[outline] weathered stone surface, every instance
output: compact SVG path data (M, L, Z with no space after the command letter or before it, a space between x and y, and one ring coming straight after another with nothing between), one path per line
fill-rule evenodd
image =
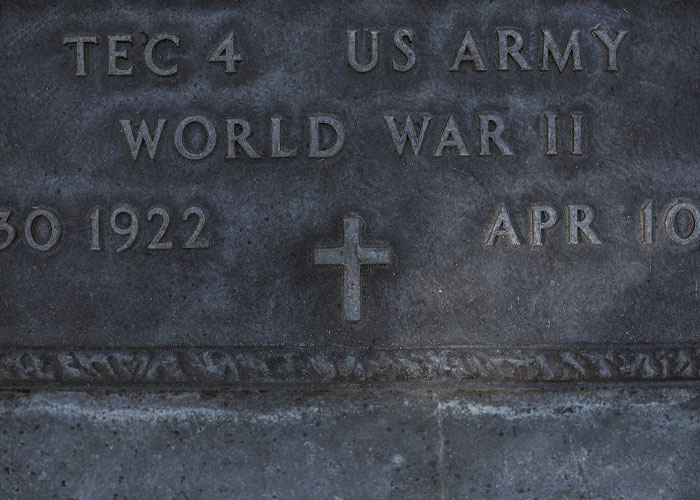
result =
M698 41L700 15L694 2L455 0L440 2L397 0L246 2L54 2L2 0L0 15L0 497L21 499L250 498L410 499L519 498L700 499L699 324L700 243Z
M364 387L440 387L536 385L553 383L567 385L631 384L637 386L649 383L678 384L696 384L700 375L700 351L693 347L662 347L643 345L610 347L579 346L566 348L558 347L495 348L491 347L375 349L370 350L293 348L218 349L184 348L161 350L118 350L105 353L104 349L65 350L61 349L5 350L0 354L0 378L10 387L39 383L44 387L74 387L101 386L142 388L152 386L191 388L238 388L242 389Z
M249 498L272 499L462 499L545 498L568 499L687 499L700 497L698 449L700 445L700 401L697 390L664 390L557 393L523 392L472 393L443 391L359 392L334 391L322 393L296 392L202 394L174 393L151 394L51 393L4 395L0 399L2 417L0 489L3 498L29 498L130 499L134 498L211 499Z
M4 1L0 23L2 78L0 126L1 285L0 376L0 385L239 387L497 383L698 381L698 226L691 221L700 214L695 171L700 155L697 79L700 55L692 46L700 21L693 3L535 2L448 2L438 5L409 2L289 2L273 7L260 3L209 2L205 7L179 3L160 9L144 3L97 5L75 0L59 4ZM426 131L421 145L400 136L407 116ZM138 130L160 137L151 147L138 146ZM376 65L373 56L371 32L377 32Z

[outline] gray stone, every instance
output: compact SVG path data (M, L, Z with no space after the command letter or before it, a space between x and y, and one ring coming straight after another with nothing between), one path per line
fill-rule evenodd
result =
M0 402L2 412L0 490L3 498L120 499L147 498L178 499L284 498L289 499L504 499L688 499L700 497L698 449L700 445L700 399L697 390L649 390L641 391L616 390L592 392L451 392L447 391L321 392L108 394L104 393L50 393L3 395Z
M516 498L699 499L700 397L699 286L700 204L696 170L700 159L698 82L700 17L694 2L411 1L399 0L244 2L38 2L2 0L0 12L0 499L260 498L399 499Z
M1 386L240 387L441 386L546 383L695 383L700 378L697 303L700 262L694 258L700 234L692 219L700 214L694 172L700 151L694 83L700 56L691 46L699 23L692 3L637 2L632 7L593 1L575 5L502 1L423 5L412 2L285 2L282 7L224 2L156 9L141 2L100 6L76 0L55 5L6 1L1 19L2 109L0 120L2 306L0 315L0 382ZM331 259L319 259L325 248L343 248L342 220L363 220L357 244L380 253L354 256L349 247ZM159 141L139 146L138 133L151 133ZM408 117L415 122L415 136L402 135Z

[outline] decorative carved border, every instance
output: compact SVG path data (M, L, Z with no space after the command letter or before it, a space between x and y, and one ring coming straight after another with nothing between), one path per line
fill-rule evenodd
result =
M73 389L106 388L171 388L230 389L388 387L466 387L482 385L548 385L554 383L583 384L687 383L700 384L700 345L663 345L565 346L393 348L370 349L261 347L257 348L175 348L171 349L11 348L0 349L0 388L69 388Z

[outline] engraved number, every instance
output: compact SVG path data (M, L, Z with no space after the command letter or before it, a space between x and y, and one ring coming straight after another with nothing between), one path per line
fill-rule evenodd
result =
M148 221L151 221L155 216L159 216L162 221L160 228L146 248L150 249L161 250L172 249L173 245L172 242L162 241L170 222L170 216L164 208L158 207L153 207L148 211L147 216Z
M220 62L225 63L225 73L237 73L236 63L242 60L241 54L236 52L234 46L234 33L230 32L227 36L218 46L211 55L209 59L210 62Z
M206 216L203 210L198 207L190 207L183 213L183 220L186 221L194 214L197 218L197 224L193 232L183 246L183 248L190 249L200 249L209 248L210 244L209 239L199 239L206 222Z
M0 210L0 232L5 233L6 237L0 244L0 250L7 248L12 242L16 236L16 231L14 227L8 223L8 219L12 212L8 210Z
M115 209L112 213L110 219L110 224L114 232L119 235L128 236L127 240L117 249L117 252L121 252L131 247L135 240L139 229L138 218L134 210L126 206L122 206ZM123 214L129 216L129 222L128 227L122 227L117 223L117 219Z
M36 208L26 217L24 231L26 240L30 247L39 251L47 251L54 247L60 238L61 232L61 225L56 215L48 210ZM44 243L40 243L35 239L33 230L35 221L43 217L49 224L49 233L48 237Z
M90 215L91 223L91 245L90 249L94 251L98 251L101 249L100 244L100 209L96 207Z
M138 212L131 207L125 204L119 206L112 211L109 218L112 231L118 235L127 237L116 250L119 253L133 247L141 229ZM174 243L167 237L171 220L170 212L162 206L155 206L148 209L145 216L148 221L157 221L158 228L153 236L149 241L146 248L150 250L173 250ZM206 221L206 215L203 209L195 206L187 208L183 215L183 221L189 221L194 215L197 220L196 226L182 246L186 249L205 249L210 247L210 242L208 238L203 237ZM91 250L101 251L101 209L96 208L90 213L91 229ZM8 224L6 229L3 225L10 213L6 213L7 217L3 218L5 212L0 211L0 232L5 231L14 237L12 232L13 228ZM0 244L0 250L4 247Z

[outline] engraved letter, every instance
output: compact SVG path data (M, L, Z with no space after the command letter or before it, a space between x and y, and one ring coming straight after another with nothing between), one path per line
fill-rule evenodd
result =
M508 156L513 155L512 151L502 138L504 130L504 123L503 119L500 115L492 114L479 115L480 121L480 150L479 155L484 156L491 156L490 145L490 140L496 145L503 155ZM491 129L491 124L495 124L495 128Z
M378 31L370 31L371 37L371 60L366 64L361 64L357 62L356 47L356 40L357 30L347 30L347 54L348 62L353 69L358 72L363 73L371 71L376 66L378 57Z
M297 149L296 147L290 150L283 150L281 144L281 118L277 117L273 117L271 120L271 158L282 158L295 157L297 154Z
M572 31L566 47L562 55L557 45L552 36L551 32L547 30L543 30L544 41L543 42L542 67L542 71L549 71L549 59L551 55L556 65L560 72L563 72L569 58L573 57L573 71L579 71L583 70L580 53L579 39L580 31L576 29Z
M406 72L415 66L416 58L415 52L406 41L412 42L414 34L412 29L408 28L397 29L394 35L393 41L396 48L405 56L406 62L402 64L393 59L392 60L392 66L395 71L402 72Z
M117 66L117 59L122 59L127 60L127 50L117 50L117 44L120 42L125 42L132 43L132 35L111 35L107 38L109 39L108 58L108 75L132 75L133 65L129 65L129 68L122 69Z
M251 134L251 128L247 120L243 119L227 119L228 152L226 158L232 159L236 157L236 144L239 144L249 158L260 158L260 156L249 143L247 139ZM240 133L236 133L236 127L240 127Z
M572 127L572 147L571 151L572 155L583 155L582 146L582 123L583 115L580 111L571 113Z
M163 40L168 40L174 43L176 47L179 47L179 39L176 35L166 34L157 34L150 38L146 45L144 52L146 65L152 72L160 76L168 76L176 74L178 70L178 65L175 64L169 68L161 68L156 65L153 58L153 52L156 45Z
M149 157L153 160L155 156L163 128L166 122L166 119L159 119L154 137L151 134L145 120L142 120L136 139L134 136L130 120L121 119L120 122L128 144L130 148L133 159L137 159L142 144L145 143L147 148Z
M476 45L470 30L467 30L457 54L452 65L449 70L453 72L458 71L462 62L466 61L474 62L474 71L487 71L487 69Z
M329 116L309 116L309 122L310 142L309 157L314 158L328 158L338 153L344 144L345 136L345 129L342 123L338 120ZM332 128L335 134L335 143L331 146L325 149L321 149L321 145L320 132L319 128L321 124L326 125Z
M515 247L520 246L520 242L512 224L507 210L504 204L503 206L502 204L493 224L488 238L486 244L488 246L494 246L495 240L498 236L502 236L507 237L509 245Z
M415 155L420 151L431 117L427 114L422 116L422 120L420 133L417 132L414 124L409 115L407 115L403 130L399 135L394 115L385 115L384 118L386 122L397 153L402 156L407 138L409 139Z
M556 122L557 114L554 112L548 112L550 111L544 113L545 118L546 140L546 155L551 156L557 156L557 131Z
M63 44L67 44L76 43L76 76L86 76L85 65L85 43L97 44L98 40L96 36L68 36L63 38Z
M568 243L574 245L579 244L579 231L584 235L591 245L601 245L602 242L590 226L594 217L592 208L587 205L567 205L568 214L569 234ZM582 213L584 218L579 218Z
M508 56L512 57L514 61L518 64L521 70L531 70L532 68L521 53L523 45L523 40L522 36L518 31L510 29L497 29L498 41L499 71L509 71L509 63ZM508 44L509 39L512 39L514 43L511 45Z
M606 31L598 29L593 31L592 33L604 46L607 51L608 58L607 59L607 71L613 72L618 70L617 63L617 51L623 39L624 39L628 32L623 30L618 32L614 40L610 36Z
M675 243L685 246L697 242L700 237L700 212L696 206L690 203L682 202L673 205L668 211L665 218L665 227L668 238ZM690 215L691 219L692 230L688 236L683 237L677 233L675 224L677 215L681 211L685 211Z
M216 144L216 133L215 129L209 120L201 116L193 116L187 118L180 122L175 132L175 145L178 152L184 157L191 160L199 160L204 158L212 152ZM201 152L197 153L193 153L187 150L184 144L183 135L187 126L195 122L201 124L206 129L207 137L207 142Z
M533 246L542 246L543 232L546 229L553 227L557 220L557 212L553 207L546 205L539 206L533 206L531 210L532 225L531 244Z
M457 148L458 155L462 157L470 156L470 155L462 138L458 128L452 115L450 115L441 135L440 141L434 153L434 156L438 157L442 156L444 148L449 147Z

